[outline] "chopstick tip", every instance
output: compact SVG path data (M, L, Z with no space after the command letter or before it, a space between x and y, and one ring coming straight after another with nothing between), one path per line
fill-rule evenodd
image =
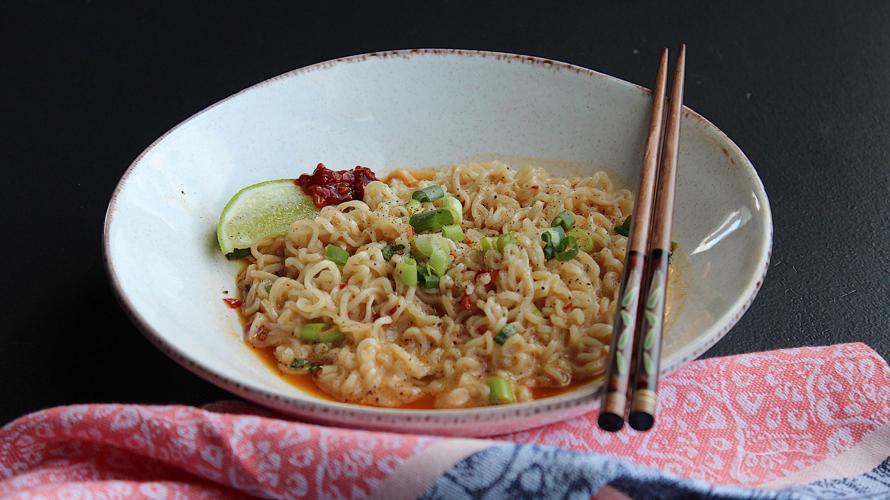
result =
M628 422L630 427L638 431L649 431L654 425L654 416L646 412L630 411L628 418Z
M624 425L624 420L622 416L608 412L602 412L598 417L598 424L601 429L610 432L616 432L621 430Z

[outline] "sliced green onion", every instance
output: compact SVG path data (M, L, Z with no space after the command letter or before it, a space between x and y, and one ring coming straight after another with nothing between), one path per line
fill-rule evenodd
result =
M290 368L295 369L306 369L310 372L316 371L321 368L318 364L308 360L300 358L294 359L290 365Z
M565 231L569 231L574 225L575 221L574 215L570 212L564 210L557 215L552 221L551 226L555 227L557 226L562 227Z
M409 222L417 233L440 230L443 226L456 223L452 212L446 209L442 208L415 214L410 217Z
M497 249L502 253L506 247L510 245L516 245L518 242L518 238L516 232L508 232L500 235L497 239Z
M561 226L556 226L547 229L542 232L541 237L545 243L544 250L545 256L548 260L554 258L556 254L564 248L566 236L565 232Z
M453 218L453 223L458 225L462 221L463 215L463 207L461 203L458 199L451 196L445 196L440 203L440 208L447 210L452 214Z
M322 330L325 326L324 323L307 323L302 325L300 332L300 336L301 340L308 342L313 342L318 341Z
M386 246L382 249L382 253L383 257L386 261L390 261L393 255L404 250L405 246L401 244L391 244Z
M567 236L565 242L564 249L559 251L555 254L555 258L560 261L567 261L572 259L578 254L579 250L579 246L577 240L572 236Z
M434 251L438 249L446 254L450 252L451 248L450 244L446 238L439 234L424 234L415 236L413 240L414 246L420 254L426 257L431 256Z
M589 232L583 229L577 227L572 229L567 232L567 236L573 237L577 240L578 246L580 251L587 253L591 252L593 249L593 240Z
M675 251L677 250L678 246L678 242L672 240L671 244L671 248L668 255L668 262L670 263L672 260Z
M555 248L551 245L547 244L546 243L543 249L543 250L546 260L550 260L554 258L556 253L556 252Z
M421 210L422 206L421 202L415 199L411 199L405 206L406 209L409 215L413 215Z
M342 341L345 337L343 333L338 330L334 329L320 334L318 338L318 342L329 343L334 343Z
M498 334L494 337L494 341L500 345L504 345L508 338L518 333L517 329L514 325L508 324L502 328Z
M464 234L462 229L460 225L456 224L450 224L452 225L447 225L442 228L443 235L447 238L453 241L460 242L464 240Z
M490 390L489 399L491 402L499 404L502 403L513 403L515 400L511 383L507 380L498 376L492 376L487 379L487 384Z
M290 365L290 367L294 369L298 369L306 367L310 362L308 360L304 359L294 359Z
M480 240L481 249L484 251L487 250L493 250L497 248L497 237L482 237Z
M412 193L412 199L418 202L431 202L444 196L444 192L443 188L437 185L429 185Z
M450 263L449 254L436 247L429 257L427 264L428 269L433 273L438 276L444 275Z
M225 255L226 259L232 260L239 259L251 255L251 248L240 248L232 251Z
M327 331L322 331L325 325L324 323L307 323L302 326L300 332L300 339L306 342L316 342L333 343L341 341L345 338L343 333L335 329Z
M325 249L325 257L339 266L344 266L348 259L349 255L347 251L336 245L328 244Z
M440 280L438 276L434 273L427 269L427 267L420 267L418 270L418 279L420 287L426 289L438 289Z
M629 215L623 222L621 225L615 228L616 233L625 236L629 236L632 220L632 215Z
M400 281L407 286L412 287L417 285L418 276L418 272L416 260L412 258L405 258L400 262L398 272L399 270L399 277Z

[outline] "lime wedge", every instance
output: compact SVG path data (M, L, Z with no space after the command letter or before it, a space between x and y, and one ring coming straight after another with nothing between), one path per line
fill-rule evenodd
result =
M295 220L315 217L319 212L310 196L306 195L299 186L295 185L292 179L282 179L258 183L242 189L231 198L225 206L219 218L217 230L218 243L222 252L227 258L236 258L244 256L251 245L263 239L285 234Z

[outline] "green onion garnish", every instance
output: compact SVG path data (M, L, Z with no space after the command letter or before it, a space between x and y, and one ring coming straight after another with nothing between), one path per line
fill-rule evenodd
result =
M421 203L424 202L431 202L444 196L444 192L443 188L437 185L429 185L412 193L412 199Z
M458 199L451 196L445 196L440 203L440 208L447 210L452 214L454 224L460 224L463 217L463 207L461 203Z
M420 287L426 289L438 289L440 280L439 276L432 272L426 267L420 267L418 270L418 279Z
M334 329L320 334L318 338L318 342L327 343L334 343L342 341L345 337L343 333L338 330Z
M325 325L322 323L307 323L302 325L300 332L300 336L301 340L308 342L313 342L318 341L320 336L321 332Z
M492 376L487 379L487 384L490 390L489 399L491 402L499 404L502 403L511 403L515 401L511 383L507 380L498 376Z
M564 229L560 226L556 226L547 229L542 232L541 237L545 244L544 249L545 256L548 260L554 258L556 254L564 248L566 236Z
M443 235L447 238L453 241L460 242L464 240L464 234L462 229L460 225L456 224L450 224L452 225L447 225L442 228Z
M557 226L562 227L565 231L569 231L574 225L575 219L574 215L570 212L564 210L557 215L552 221L551 226L555 227Z
M431 272L438 276L444 275L449 265L449 254L443 251L439 248L434 248L434 249L427 262L427 266Z
M295 369L306 369L310 372L315 371L321 368L318 364L302 358L297 358L299 359L294 359L290 365L290 368Z
M497 237L482 237L480 240L480 246L483 251L488 250L492 250L497 248Z
M409 216L414 214L418 212L422 209L422 203L415 199L411 199L405 206Z
M593 241L591 236L589 232L583 229L577 227L572 229L567 232L567 236L573 237L577 240L578 246L580 251L587 253L591 252L593 249Z
M391 244L386 246L382 249L382 253L383 257L386 261L390 261L392 257L395 253L403 251L405 248L405 246L401 244Z
M398 270L399 272L399 278L402 283L409 287L417 286L418 276L418 272L416 260L412 258L405 258L400 262Z
M616 227L615 230L617 234L627 237L630 231L632 220L632 215L629 215L623 222L621 225Z
M419 233L439 230L446 225L454 224L455 220L451 211L443 208L434 210L418 213L410 217L409 222L416 232Z
M445 253L449 253L451 248L450 244L446 238L438 234L421 234L423 235L418 235L413 238L413 243L418 252L425 257L431 256L434 251L438 249Z
M344 266L346 263L349 256L348 252L340 247L332 244L328 244L325 249L325 257L339 266Z
M508 324L502 328L498 334L494 337L494 341L500 345L504 345L508 338L518 333L517 328L513 325Z
M226 259L232 260L239 259L251 255L251 248L240 248L232 251L225 255Z
M497 239L497 249L502 253L506 247L510 245L516 245L518 242L517 234L514 232L508 232L500 235Z
M544 254L546 260L550 260L554 258L556 253L556 250L550 245L545 245L543 249Z
M579 250L579 246L577 240L572 236L567 236L565 242L564 248L556 252L555 258L560 261L567 261L572 259L578 254Z
M300 332L300 339L306 342L314 342L333 343L341 341L344 339L344 334L335 329L324 331L322 330L326 324L321 323L307 323L302 326Z

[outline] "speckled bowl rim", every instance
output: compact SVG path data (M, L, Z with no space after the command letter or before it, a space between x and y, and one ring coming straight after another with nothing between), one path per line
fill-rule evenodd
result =
M535 424L515 427L525 429L555 421L561 417L547 418L547 414L557 415L571 409L586 407L585 411L594 410L598 401L600 383L595 382L558 396L514 405L460 409L410 410L372 407L329 401L303 399L281 395L250 383L242 383L211 367L202 365L162 337L142 316L126 295L110 257L109 231L117 208L118 196L143 158L161 142L196 117L242 94L280 80L339 65L360 62L373 58L451 56L493 59L545 67L557 71L569 71L638 90L647 95L651 93L649 89L584 67L540 57L501 52L461 49L403 49L355 55L326 61L296 69L271 78L244 89L213 104L184 120L158 138L135 159L123 174L110 199L103 227L103 261L116 296L127 315L148 340L169 357L198 376L241 397L274 409L322 423L371 429L391 429L394 424L404 425L407 432L421 430L428 433L482 435L486 433L454 432L444 428L437 432L435 426L466 424L535 418ZM663 363L661 373L666 374L701 355L727 334L749 307L759 291L768 269L772 246L773 226L769 202L761 181L750 161L735 143L707 119L684 106L684 118L690 118L723 141L725 156L738 159L752 185L764 219L763 236L758 258L760 272L747 283L732 307L709 328Z

